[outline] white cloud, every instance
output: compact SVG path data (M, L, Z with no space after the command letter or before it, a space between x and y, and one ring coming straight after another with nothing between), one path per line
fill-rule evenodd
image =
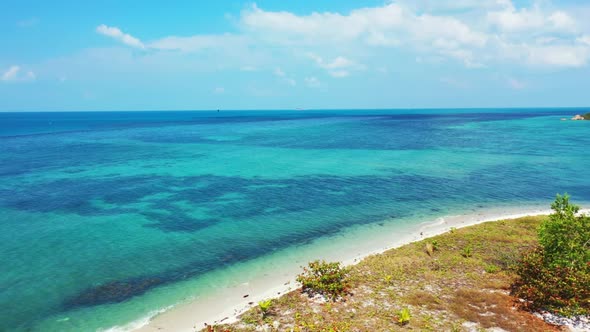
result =
M304 79L307 86L311 88L315 88L320 86L320 81L315 77L308 77Z
M11 66L2 76L2 80L4 81L8 81L15 80L17 77L19 70L20 72L20 67L15 65L16 66Z
M34 72L29 70L25 72L22 71L20 66L16 65L13 65L4 72L0 78L1 81L8 82L14 82L33 81L37 78Z
M321 68L327 70L329 75L337 78L341 78L346 77L350 75L350 70L355 69L361 69L365 67L347 58L342 56L338 56L330 61L326 61L321 57L313 53L309 53L308 56L310 58Z
M503 31L515 31L538 28L544 26L545 19L538 9L538 8L531 10L524 8L520 10L516 10L512 5L503 10L491 12L487 14L487 19L491 24L496 26Z
M195 52L207 49L211 49L230 48L237 44L243 44L247 42L246 37L227 34L223 34L221 35L199 35L186 37L170 36L152 42L147 45L149 48L161 50L174 50L186 52Z
M340 56L338 56L332 61L323 65L324 68L330 69L347 68L355 65L356 64L352 61L344 57Z
M145 45L137 38L123 32L119 28L115 27L111 27L101 24L95 29L98 33L115 39L129 46L137 48L144 49Z
M380 7L362 8L351 11L348 15L327 12L323 13L315 13L305 16L300 16L287 12L277 12L265 11L255 6L243 13L241 22L249 31L280 43L290 44L294 42L307 44L330 43L338 43L358 41L375 46L395 46L405 43L427 43L440 38L451 40L460 45L470 45L483 46L486 41L486 36L473 30L467 25L453 17L418 14L396 3L392 3Z
M562 11L556 11L548 17L548 21L558 30L563 31L568 31L575 32L577 29L577 24L575 20L571 16L566 13Z
M559 67L579 67L588 64L590 48L590 25L586 28L580 18L566 8L551 7L547 1L535 1L533 5L516 7L512 0L468 0L425 2L398 0L381 6L360 8L345 12L317 12L301 15L286 11L266 11L254 5L243 11L237 20L238 32L230 34L182 36L170 36L144 42L116 28L103 25L97 27L97 31L132 47L153 50L148 54L208 52L219 68L238 68L242 71L267 70L281 64L277 60L292 56L294 60L304 57L311 58L316 66L326 71L328 75L339 78L349 76L370 66L376 68L391 64L386 59L395 57L397 53L427 60L431 63L455 62L470 68L490 67L501 64ZM296 80L283 74L283 81L295 86Z
M581 37L580 37L576 39L577 42L583 44L590 46L590 35L586 35Z
M296 81L292 78L288 77L286 73L280 68L276 67L274 71L274 75L280 78L281 78L281 80L291 86L296 86Z
M571 42L566 43L561 40L557 39L549 42L546 41L529 43L507 43L499 41L498 50L499 56L506 60L514 61L538 67L570 67L575 68L587 65L590 60L590 47L587 45L582 45Z
M546 65L562 67L581 67L587 64L590 59L590 48L586 47L563 45L552 45L550 46L536 46L528 47L528 61L534 65Z
M505 0L505 9L498 11L492 11L487 14L487 20L491 25L495 26L503 32L520 32L530 30L545 30L561 32L574 32L577 28L577 22L567 13L561 10L549 12L545 12L536 4L531 8L526 8L516 9L510 0Z

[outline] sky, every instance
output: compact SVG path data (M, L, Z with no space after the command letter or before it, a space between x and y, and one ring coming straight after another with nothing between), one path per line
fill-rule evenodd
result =
M2 0L0 4L0 111L177 110L252 109L465 108L492 107L590 107L590 0L399 0L395 1L349 0L284 1L280 0L238 1L234 0L192 1L109 0L88 1Z

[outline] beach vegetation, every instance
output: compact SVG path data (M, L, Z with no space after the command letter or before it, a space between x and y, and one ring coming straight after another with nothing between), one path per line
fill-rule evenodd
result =
M205 329L205 331L210 332L231 332L234 330L232 330L227 327L221 327L214 325L207 325Z
M272 320L280 323L280 327L288 327L294 331L403 331L407 330L426 331L502 330L511 331L556 331L560 330L523 310L514 310L515 298L507 292L517 277L516 273L510 267L518 263L523 253L537 246L539 242L538 233L539 226L546 216L535 216L512 220L483 223L475 226L458 228L448 233L419 241L366 258L348 269L345 280L346 284L345 301L323 301L300 291L292 291L272 301ZM260 310L257 306L241 316L242 322L227 325L236 331L259 331L268 327L269 323L261 319ZM409 324L402 326L399 322L400 310L406 308L411 316ZM436 242L436 249L430 258L424 250L426 244ZM473 256L468 259L463 258L462 251L467 245L473 248ZM496 266L500 269L494 273L482 273L487 266ZM244 324L246 315L257 319L257 324Z
M410 322L411 316L410 311L408 308L404 308L398 312L397 315L397 320L398 324L402 326L406 325Z
M544 309L565 315L584 314L590 313L590 217L578 214L579 207L570 203L568 195L557 195L555 202L551 205L554 213L541 223L539 230L539 245L524 254L520 263L515 268L518 278L512 287L512 293L523 299L522 306L527 309L534 311Z
M348 289L348 283L347 279L348 269L341 266L340 262L328 262L316 260L308 264L308 266L303 268L303 273L297 276L296 280L302 285L302 291L311 296L319 294L333 301L344 296Z
M579 270L588 265L590 261L590 217L583 215L578 215L579 207L569 202L569 197L566 193L565 195L557 195L555 202L551 206L554 212L547 220L542 223L539 232L539 241L544 253L546 262L549 266L570 267Z
M472 257L473 253L473 250L471 245L467 245L462 249L461 254L464 258L468 258Z
M590 120L590 113L587 113L583 115L583 118L586 120Z
M272 299L267 299L269 300L265 300L258 302L258 304L259 308L262 313L263 320L267 316L272 305Z
M496 273L501 270L500 269L499 267L493 264L486 264L484 269L486 273Z

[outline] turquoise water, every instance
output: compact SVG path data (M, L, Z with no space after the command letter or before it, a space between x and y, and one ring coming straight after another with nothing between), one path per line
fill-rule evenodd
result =
M560 121L561 118L588 111L559 109L527 110L434 110L283 112L127 112L105 113L0 113L0 330L21 331L91 331L124 324L182 300L189 293L198 295L218 279L231 278L234 266L356 227L371 226L386 220L402 223L470 208L509 205L549 204L557 192L569 192L576 201L590 202L590 177L585 176L590 160L590 121Z

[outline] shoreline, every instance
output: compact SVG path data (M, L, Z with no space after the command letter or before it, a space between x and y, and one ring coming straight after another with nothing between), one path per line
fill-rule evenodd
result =
M288 263L281 262L282 253L275 253L268 270L273 271L259 275L255 275L245 283L239 283L229 287L220 289L202 297L164 309L157 310L150 315L123 326L114 327L105 331L137 331L141 332L162 331L190 331L199 330L208 325L235 322L241 314L262 300L279 297L298 288L295 282L296 276L307 262L302 262L287 256ZM370 229L353 231L346 235L354 237L364 233L375 237L361 237L352 243L348 243L346 236L337 239L333 236L317 242L323 242L334 250L328 252L316 253L316 258L342 262L346 266L354 265L367 257L417 241L448 232L453 228L461 228L492 221L551 214L552 210L538 206L527 207L504 207L492 209L475 210L471 213L460 215L451 215L437 218L431 221L413 224L406 228L400 228L400 225L389 225L385 231L373 225ZM265 263L262 258L244 263L244 265ZM290 250L310 249L317 246L322 247L322 243L314 243L307 248L295 248ZM273 259L285 265L285 268L274 268ZM579 213L589 213L590 209L582 209ZM298 258L307 256L303 253L293 257ZM337 245L330 245L333 240ZM344 242L346 247L342 248Z

